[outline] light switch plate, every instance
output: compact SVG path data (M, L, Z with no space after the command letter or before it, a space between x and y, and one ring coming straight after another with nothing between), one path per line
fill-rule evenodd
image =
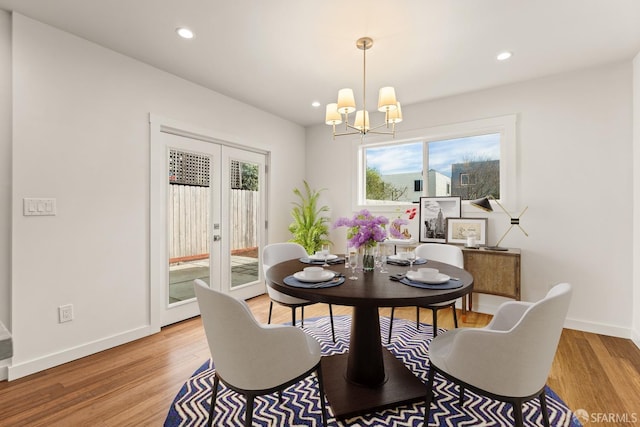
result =
M56 215L56 198L23 198L23 216L52 216Z

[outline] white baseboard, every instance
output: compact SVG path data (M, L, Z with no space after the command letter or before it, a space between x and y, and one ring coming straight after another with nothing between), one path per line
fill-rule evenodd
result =
M565 327L571 329L603 335L629 339L631 339L632 333L631 329L610 325L567 318L565 322Z
M34 359L12 363L8 368L8 380L11 381L35 373L97 353L159 332L160 329L147 325L126 332L71 348L55 353L50 354Z
M629 339L632 339L637 346L640 347L640 337L632 338L632 330L627 328L586 321L567 318L565 322L565 328L573 329L581 331L603 335ZM499 305L485 304L480 303L473 306L473 310L479 312L494 315Z

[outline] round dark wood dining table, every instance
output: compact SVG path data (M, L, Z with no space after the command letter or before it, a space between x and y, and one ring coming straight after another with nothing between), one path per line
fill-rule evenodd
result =
M349 349L347 353L322 357L322 374L327 398L337 419L343 419L377 410L425 399L427 387L382 345L378 307L422 306L459 298L471 293L473 285L473 277L469 272L454 266L430 260L426 264L414 265L414 270L420 267L436 268L442 273L459 280L463 286L453 289L425 289L409 286L390 279L390 275L408 272L410 266L387 265L388 273L356 271L357 280L348 279L352 272L342 263L325 268L347 276L342 285L325 288L301 288L285 285L284 279L308 266L296 258L272 266L266 273L266 279L269 286L288 295L315 302L353 307Z

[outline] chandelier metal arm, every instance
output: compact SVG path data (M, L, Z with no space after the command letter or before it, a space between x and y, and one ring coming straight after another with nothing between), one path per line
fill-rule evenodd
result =
M395 135L395 128L394 130L386 131L381 131L369 130L367 133L383 135Z

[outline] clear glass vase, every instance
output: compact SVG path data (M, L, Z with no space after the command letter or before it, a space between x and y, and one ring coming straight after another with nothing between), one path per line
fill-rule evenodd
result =
M362 252L362 267L364 272L370 272L374 271L375 263L374 251L374 247L364 246Z

